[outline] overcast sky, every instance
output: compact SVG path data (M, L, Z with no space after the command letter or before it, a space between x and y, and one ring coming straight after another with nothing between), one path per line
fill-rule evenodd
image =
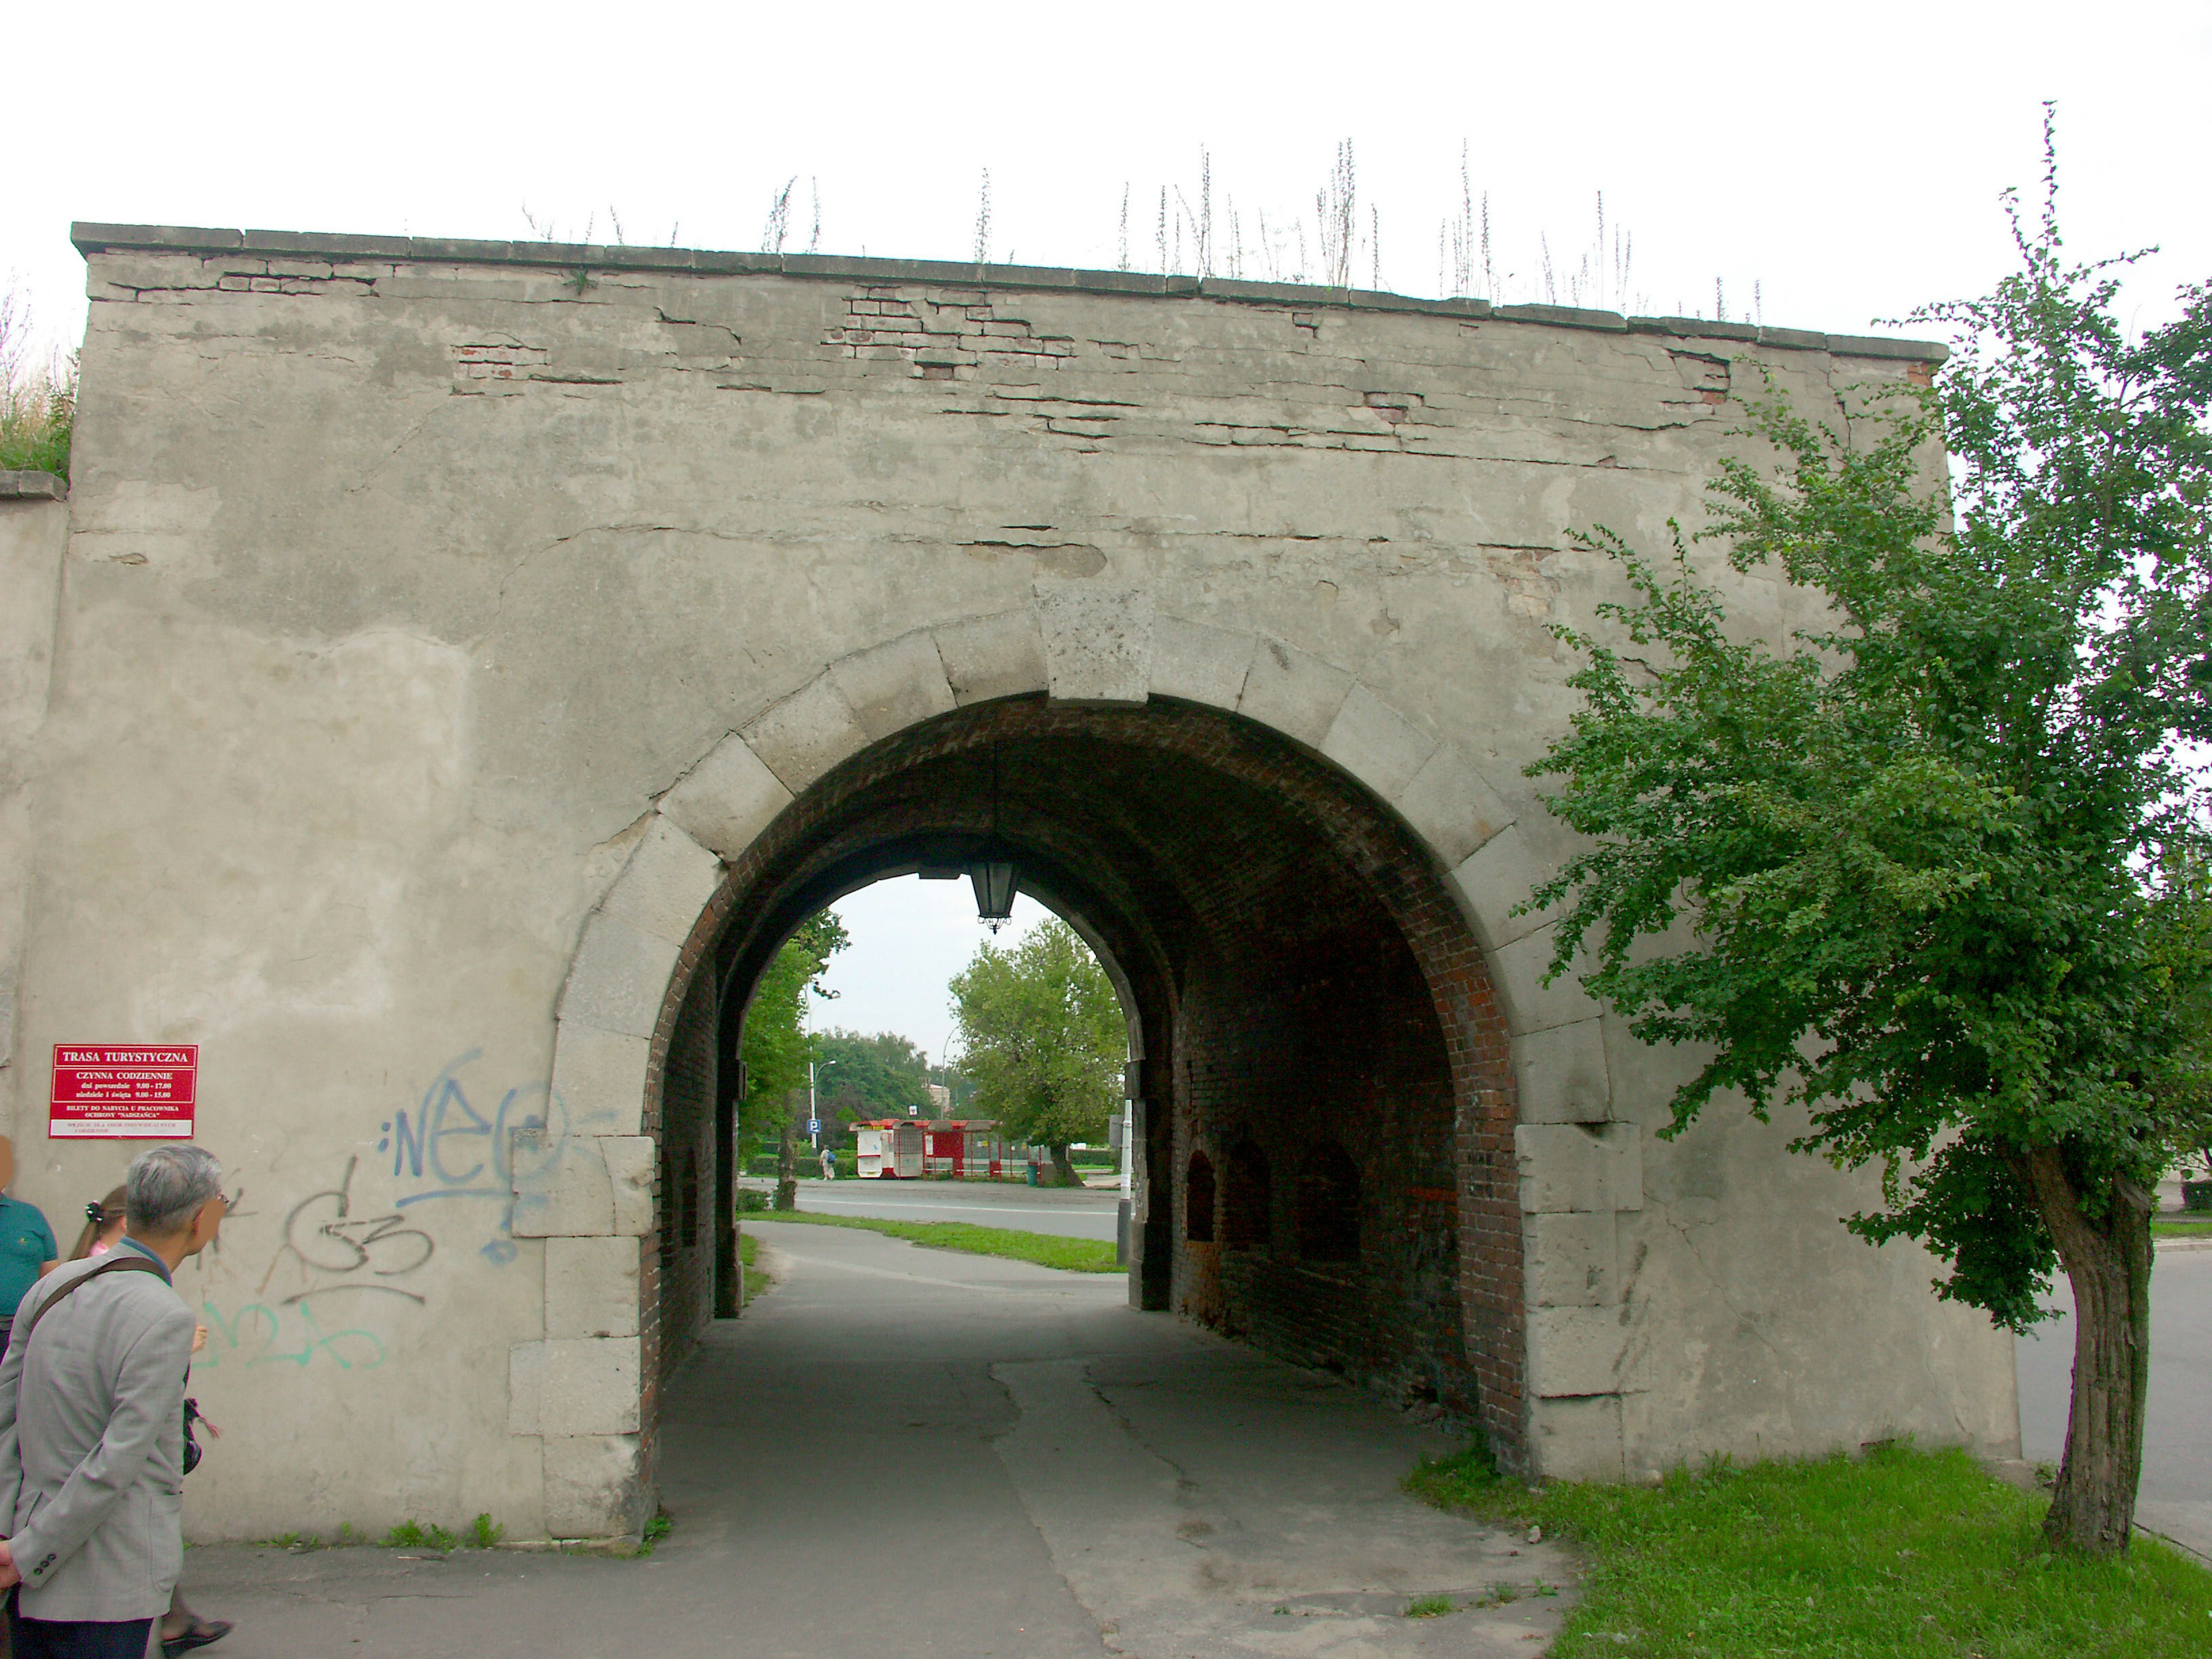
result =
M2060 100L2069 234L2083 252L2162 241L2168 252L2138 289L2148 317L2180 279L2212 270L2204 158L2212 149L2212 5L2163 0L1753 5L1402 3L1388 8L1115 0L1109 5L593 5L392 2L368 10L239 0L222 8L112 3L21 8L8 22L9 129L16 135L0 249L58 336L81 332L82 267L66 241L70 219L506 238L527 234L522 205L569 235L609 236L612 208L628 240L757 247L775 188L797 175L791 246L811 238L810 179L818 180L824 251L969 258L982 170L991 171L993 257L1032 263L1114 265L1124 185L1131 189L1133 264L1152 264L1160 185L1197 195L1200 147L1210 149L1217 215L1232 196L1248 240L1311 208L1340 139L1354 139L1362 220L1379 210L1384 286L1433 292L1439 222L1456 207L1462 141L1476 191L1487 191L1506 297L1529 298L1546 235L1562 275L1592 240L1596 193L1633 240L1629 301L1711 310L1716 276L1740 315L1757 283L1765 321L1843 331L1988 285L2006 263L1997 191L2035 181L2040 99Z
M845 924L854 943L833 957L823 983L839 994L831 1000L809 1000L805 1018L809 1030L848 1029L867 1033L888 1030L904 1035L938 1064L954 1048L948 982L973 957L979 944L993 937L979 920L969 881L927 881L911 876L883 881L848 896L832 907ZM1001 948L1010 947L1048 913L1027 896L1018 895L1011 921L995 936Z
M1712 313L1718 278L1730 313L1790 325L1858 332L1926 301L1984 290L2008 265L1999 190L2037 185L2041 100L2059 100L2066 229L2079 254L2164 245L2127 293L2137 322L2161 320L2178 283L2211 276L2212 5L2161 0L1751 5L1427 3L1361 7L1117 0L1101 5L592 5L397 0L366 10L240 0L222 7L110 3L22 7L7 21L12 166L0 254L52 339L73 343L83 328L82 265L67 240L71 219L507 239L530 234L524 208L561 234L701 246L757 248L775 191L796 177L788 247L811 240L817 185L823 252L970 258L983 170L991 174L990 257L1003 262L1114 266L1127 189L1131 264L1152 269L1161 186L1195 204L1206 149L1218 222L1233 207L1251 246L1263 211L1294 264L1288 225L1303 216L1313 268L1313 204L1341 139L1353 140L1362 231L1379 220L1381 285L1414 294L1437 291L1439 224L1458 209L1462 144L1475 193L1488 192L1501 299L1540 298L1542 236L1560 289L1593 239L1599 191L1611 227L1631 235L1630 307ZM842 903L856 942L830 971L846 994L819 1022L901 1030L936 1057L946 1044L944 984L980 936L965 884L900 881ZM1355 281L1373 280L1374 252L1362 249Z

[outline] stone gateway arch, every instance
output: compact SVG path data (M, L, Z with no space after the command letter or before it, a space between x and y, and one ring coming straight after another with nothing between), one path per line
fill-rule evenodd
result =
M1569 847L1524 773L1572 709L1553 623L1588 623L1618 579L1569 533L1600 523L1652 546L1671 517L1692 525L1758 376L1840 419L1881 386L1925 375L1936 348L1698 321L1135 275L637 249L80 225L92 300L70 483L5 474L0 534L9 596L0 766L0 1070L29 1198L63 1218L113 1183L130 1144L47 1137L48 1062L57 1043L196 1044L197 1130L243 1189L218 1256L179 1283L212 1331L195 1387L213 1416L254 1425L254 1456L207 1462L191 1520L210 1539L494 1514L515 1538L621 1536L650 1514L660 1388L732 1295L729 1124L746 1000L775 945L821 903L884 875L1005 859L1107 962L1129 1019L1139 1143L1129 1300L1482 1425L1504 1462L1531 1474L1636 1479L1689 1456L1827 1451L1899 1433L2009 1453L2018 1442L2009 1339L1932 1296L1927 1257L1844 1232L1873 1183L1785 1152L1793 1127L1719 1109L1678 1139L1656 1137L1694 1056L1644 1048L1570 980L1547 984L1551 919L1517 908ZM1810 611L1781 583L1717 572L1744 626L1780 633Z

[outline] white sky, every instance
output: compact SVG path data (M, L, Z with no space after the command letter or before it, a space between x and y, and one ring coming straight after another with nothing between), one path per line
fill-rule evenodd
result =
M366 11L245 0L221 8L112 2L22 8L8 19L9 129L17 135L0 249L57 337L82 332L82 266L65 240L71 218L500 238L526 235L521 204L573 235L617 209L629 240L756 247L774 189L799 174L793 245L808 238L807 176L820 179L825 251L969 258L981 169L991 169L994 257L1043 264L1113 264L1124 181L1133 185L1133 253L1146 261L1161 183L1196 190L1199 146L1210 145L1217 201L1233 194L1250 237L1255 212L1308 214L1340 137L1355 139L1362 197L1381 209L1383 284L1413 293L1435 289L1438 222L1455 205L1462 139L1523 299L1545 231L1561 264L1588 243L1596 191L1634 237L1633 285L1658 310L1710 306L1717 274L1738 315L1759 283L1765 321L1844 331L1990 284L2007 259L1996 191L2035 183L2039 99L2060 99L2069 240L2084 253L2162 240L2168 252L2138 290L2148 321L2179 281L2212 270L2203 158L2212 150L2212 7L2179 0L1862 0L1848 5L1406 3L1389 9L1188 0L950 9L879 4L502 5L401 0Z
M978 944L993 937L978 918L969 881L927 881L910 876L883 881L849 895L831 907L847 927L853 945L833 957L824 983L840 994L834 1000L808 1000L805 1020L809 1029L819 1031L838 1027L869 1033L888 1030L903 1035L924 1050L933 1063L941 1062L953 1045L948 981L971 960ZM996 936L1000 947L1009 947L1050 913L1018 893L1011 921Z
M1161 185L1196 195L1200 145L1210 148L1217 212L1307 217L1340 138L1355 141L1362 210L1379 209L1384 287L1435 292L1439 222L1456 207L1462 141L1477 192L1487 190L1505 299L1535 295L1540 232L1563 269L1589 243L1596 191L1633 239L1632 308L1711 310L1716 276L1741 316L1758 283L1764 321L1854 332L1927 301L1982 292L2009 266L1997 191L2037 185L2040 99L2060 100L2065 225L2081 255L2160 242L2166 250L2128 289L2138 323L2161 320L2178 283L2212 275L2212 223L2203 166L2212 147L2212 8L2203 0L1869 0L1818 6L1407 0L1389 9L1191 0L941 9L906 4L504 5L399 0L366 11L246 0L222 7L111 3L22 7L7 19L9 128L16 134L0 252L52 338L73 344L83 328L82 264L66 240L71 219L508 239L526 235L523 204L569 237L610 239L611 206L629 240L757 248L774 191L798 174L791 247L810 237L809 176L819 180L823 252L972 258L981 172L990 169L994 259L1110 267L1128 185L1133 263L1149 267ZM966 884L897 881L840 903L856 942L830 969L842 999L815 1009L817 1023L902 1031L938 1058L948 1044L944 985L981 937Z

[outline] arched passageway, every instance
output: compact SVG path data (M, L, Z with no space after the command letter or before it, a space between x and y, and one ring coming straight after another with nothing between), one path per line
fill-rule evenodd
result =
M1477 1416L1509 1457L1521 1444L1519 1253L1504 1032L1478 951L1431 859L1404 826L1336 769L1255 723L1192 704L1080 707L1030 696L979 704L908 727L857 756L803 793L733 864L694 934L695 973L672 988L654 1043L659 1087L648 1090L648 1127L662 1147L657 1282L647 1287L643 1426L650 1435L656 1392L714 1312L717 1237L727 1251L728 1136L744 1012L757 976L793 927L844 892L893 873L957 870L987 858L1012 859L1024 890L1073 921L1106 962L1129 1016L1139 1149L1130 1295L1133 1305L1182 1314L1289 1358ZM716 1165L718 1228L685 1228L679 1170Z

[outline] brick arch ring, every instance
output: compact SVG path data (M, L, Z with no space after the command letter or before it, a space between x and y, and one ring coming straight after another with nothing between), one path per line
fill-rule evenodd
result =
M550 1079L569 1128L557 1144L531 1145L534 1129L515 1130L514 1235L546 1241L544 1340L516 1350L510 1381L510 1432L542 1440L547 1531L554 1537L601 1537L637 1531L651 1497L638 1333L571 1304L619 1303L622 1282L635 1286L639 1241L653 1230L656 1142L646 1132L647 1097L672 994L679 999L706 945L700 921L735 864L787 807L834 769L881 740L961 707L1042 692L1053 702L1133 707L1165 697L1254 720L1332 764L1390 811L1432 860L1477 945L1510 1041L1511 1067L1504 1088L1462 1105L1498 1120L1511 1148L1516 1122L1595 1124L1609 1116L1611 1091L1597 1011L1576 986L1543 984L1553 943L1546 919L1512 914L1547 872L1497 791L1457 745L1401 713L1349 672L1266 634L1220 629L1159 611L1151 590L1039 581L1029 607L921 628L839 659L729 732L657 799L623 868L586 919L559 1000ZM1486 1293L1489 1314L1521 1341L1524 1317L1517 1286ZM1506 1230L1518 1263L1518 1204L1504 1215L1462 1218L1462 1229ZM1526 1413L1516 1358L1513 1416ZM1520 1420L1504 1427L1509 1443L1525 1438Z

